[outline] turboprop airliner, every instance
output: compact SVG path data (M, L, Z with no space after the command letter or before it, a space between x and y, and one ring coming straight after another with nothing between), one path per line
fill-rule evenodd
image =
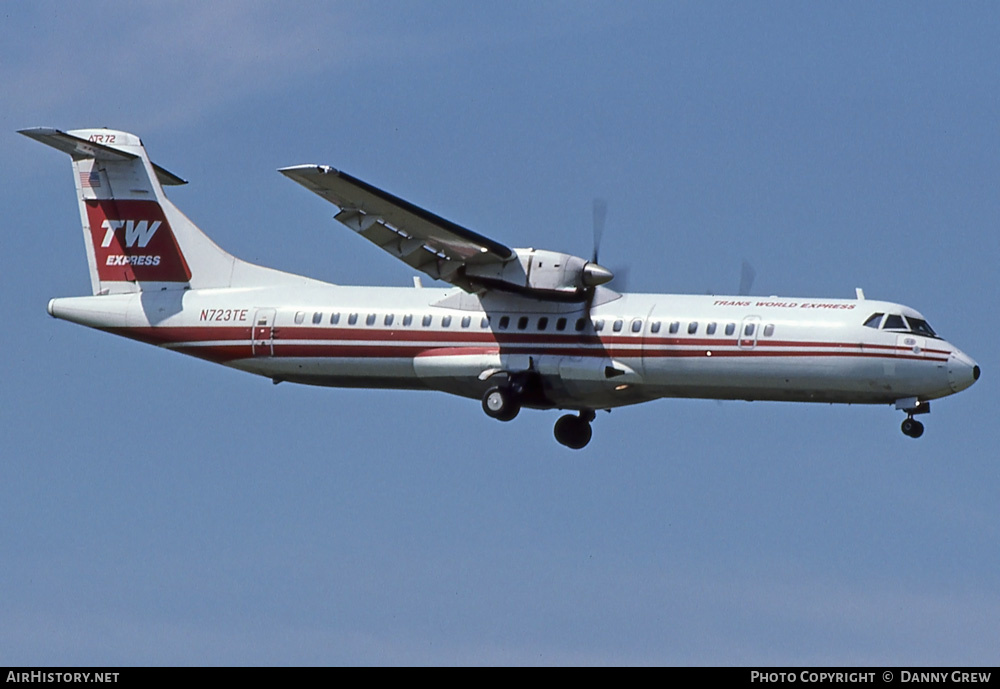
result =
M168 200L162 188L186 182L151 161L137 135L107 129L58 130L38 127L20 133L70 155L93 294L53 299L47 305L52 316L283 382L338 387L436 390L479 400L488 417L511 422L522 408L566 410L553 428L557 442L576 450L589 444L596 412L663 398L695 398L891 405L906 414L901 431L916 439L925 429L914 417L930 411L930 401L964 390L980 377L980 368L971 358L938 335L919 312L900 304L866 299L859 288L854 299L838 299L621 293L612 288L613 274L593 257L585 258L547 250L509 247L438 216L333 167L309 164L280 169L281 173L338 208L335 219L425 276L451 284L447 289L423 287L419 277L407 288L341 286L248 263L222 250Z

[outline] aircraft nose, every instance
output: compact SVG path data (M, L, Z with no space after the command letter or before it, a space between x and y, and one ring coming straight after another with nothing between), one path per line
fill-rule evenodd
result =
M948 369L950 385L954 392L961 391L969 387L978 380L981 374L981 369L971 357L956 349L950 356L948 362Z

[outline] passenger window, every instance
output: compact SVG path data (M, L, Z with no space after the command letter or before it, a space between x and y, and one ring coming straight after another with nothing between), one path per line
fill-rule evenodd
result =
M526 329L529 320L527 316L523 316L518 319L517 327L520 331Z
M387 326L391 326L394 320L394 315L392 314L386 314L384 318L384 325Z
M484 329L488 328L489 324L489 317L484 317L481 319L481 323L480 328Z
M734 323L728 323L725 328L725 333L727 336L731 336L735 334L736 324Z
M505 330L509 327L510 317L505 315L500 318L499 325L499 329Z
M883 326L883 329L890 330L906 330L907 327L901 315L893 314L889 314L885 319Z
M541 317L538 321L537 325L538 331L542 331L546 329L548 324L548 317Z
M429 327L432 325L432 321L433 317L430 315L425 315L422 319L422 327Z
M613 324L613 331L615 332L619 332L622 330L623 326L623 320L619 319L616 319Z
M651 323L650 328L650 332L655 334L659 332L661 327L661 325L660 321L655 321Z
M642 319L634 319L631 324L631 330L633 333L637 333L641 332L642 328Z
M376 316L376 314L372 313L374 314L369 314L366 319L366 325L371 326L375 324Z
M687 330L688 334L696 334L697 332L698 326L698 322L690 322Z
M413 318L412 314L407 314L403 316L402 324L404 327L408 327L412 325Z
M315 312L313 315L312 320L313 324L317 324L321 323L323 315L322 312Z
M558 319L556 323L556 327L557 331L564 331L567 324L567 319L563 317Z
M593 322L595 332L599 332L603 330L605 322L603 318Z
M716 323L712 322L707 325L706 330L706 334L710 336L715 335L717 327Z
M450 315L442 317L441 324L441 328L446 328L450 327L452 319L453 318Z
M577 318L575 325L575 329L577 332L581 332L584 330L586 322L584 318Z
M349 325L356 325L358 318L358 314L356 313L351 313L348 318L348 321Z
M763 336L767 337L771 337L774 332L774 324L766 324L763 330Z
M305 312L300 311L295 313L294 319L295 324L303 324L305 316Z
M677 334L679 331L679 326L680 326L679 322L675 322L670 323L669 329L669 333L672 334Z
M338 324L340 319L340 315L339 312L336 312L331 314L330 320L330 324L334 325Z
M882 313L875 313L868 318L864 323L864 326L876 329L878 329L884 314Z
M750 337L754 334L755 330L755 323L747 323L744 329L744 337Z
M461 323L461 327L463 328L467 328L470 326L471 322L471 316L466 316L462 318Z

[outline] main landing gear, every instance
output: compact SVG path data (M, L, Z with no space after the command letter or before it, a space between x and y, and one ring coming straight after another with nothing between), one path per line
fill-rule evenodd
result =
M507 380L488 389L482 397L482 408L487 415L501 421L510 421L517 416L523 404L537 408L552 408L552 403L545 399L540 380L537 375L509 375ZM578 415L568 414L559 418L554 427L555 438L560 444L573 449L581 449L589 443L592 437L591 423L596 417L594 410L584 409Z
M510 386L494 386L487 390L482 400L483 411L489 416L504 422L514 419L520 411L520 405Z
M482 406L485 413L490 417L503 421L509 421L515 418L523 405L539 408L546 408L551 406L545 396L541 378L536 372L532 370L505 374L505 380L489 388L485 393L482 399Z

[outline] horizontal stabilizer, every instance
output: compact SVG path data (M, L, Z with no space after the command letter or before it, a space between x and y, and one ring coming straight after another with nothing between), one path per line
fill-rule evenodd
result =
M94 141L89 141L66 132L51 128L31 128L18 131L22 134L70 155L74 161L89 158L104 161L126 161L136 159L137 155ZM158 181L163 185L182 185L188 182L152 162L151 163L157 176Z

